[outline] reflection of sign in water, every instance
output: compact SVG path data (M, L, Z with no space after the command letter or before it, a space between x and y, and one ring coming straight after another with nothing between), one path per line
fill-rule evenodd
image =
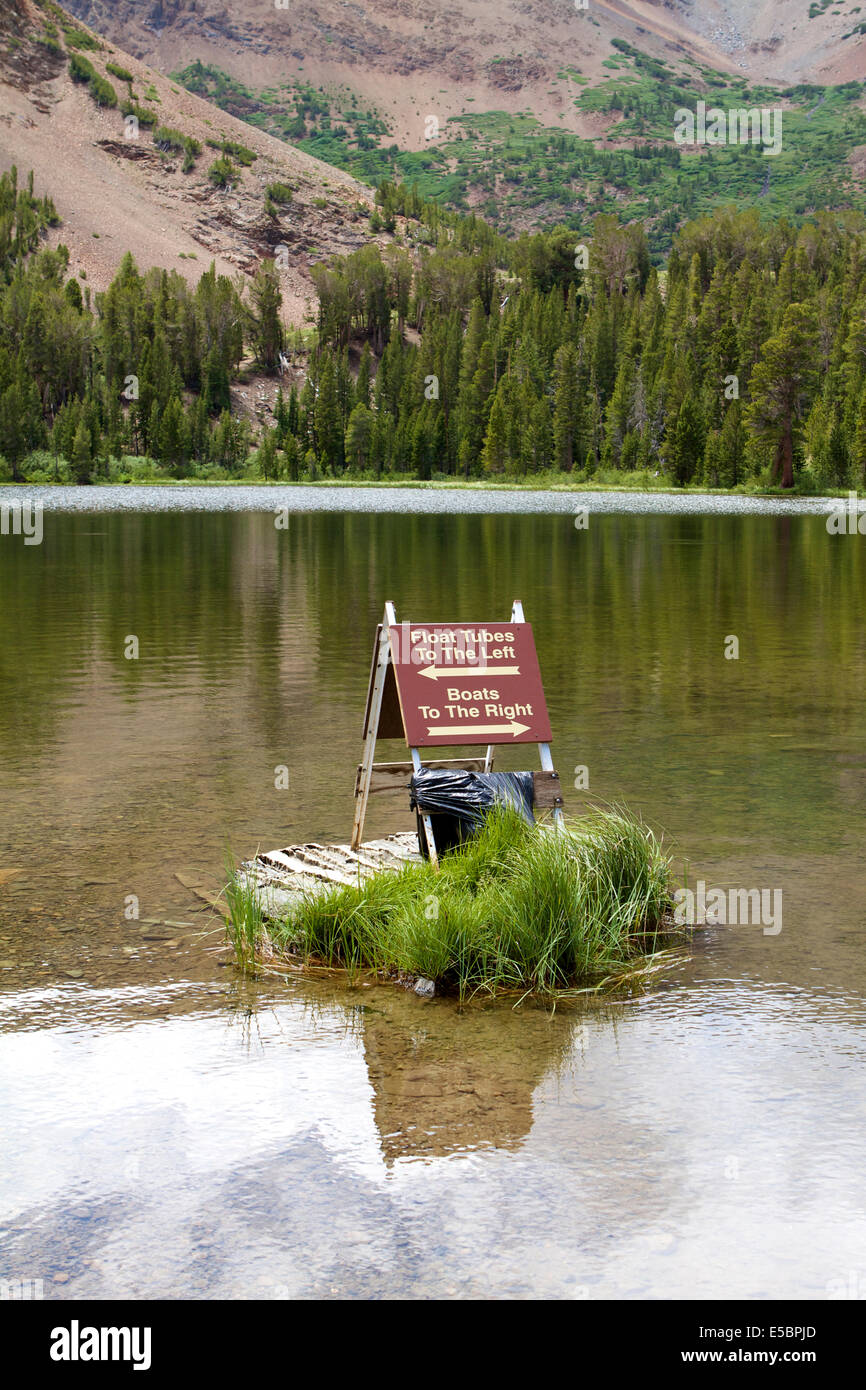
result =
M360 1028L373 1099L374 1118L387 1163L403 1158L429 1158L484 1148L517 1149L533 1128L533 1093L546 1074L562 1065L573 1044L575 1020L562 1010L552 1016L540 1009L467 1009L459 1014L456 1000L422 1005L414 994L378 992L375 1006L360 1011ZM434 1015L436 1027L426 1023Z
M403 624L392 635L391 652L406 740L412 746L476 744L480 743L549 742L551 734L532 631L529 623L497 624Z

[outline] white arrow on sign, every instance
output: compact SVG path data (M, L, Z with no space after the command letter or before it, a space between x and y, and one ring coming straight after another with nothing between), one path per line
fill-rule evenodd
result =
M488 736L501 733L511 733L513 737L531 728L512 719L511 723L483 726L462 724L447 726L428 726L428 736L435 737L443 737L454 734L472 733L481 736Z
M432 665L422 670L418 674L434 681L443 678L456 679L462 677L481 675L502 676L516 676L520 674L520 666L513 666L491 667L487 666L451 668L443 668Z

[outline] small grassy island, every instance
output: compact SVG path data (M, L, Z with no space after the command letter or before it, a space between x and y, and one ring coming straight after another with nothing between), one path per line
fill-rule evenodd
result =
M461 998L508 993L556 998L616 986L638 979L660 963L660 944L673 930L670 859L650 830L622 810L598 811L568 823L562 831L530 824L509 808L495 808L473 837L443 856L438 873L428 862L409 864L397 871L378 872L358 883L306 894L283 915L265 916L261 899L242 868L233 873L227 890L230 913L228 931L238 964L244 969L283 964L294 968L327 967L409 983L419 981Z

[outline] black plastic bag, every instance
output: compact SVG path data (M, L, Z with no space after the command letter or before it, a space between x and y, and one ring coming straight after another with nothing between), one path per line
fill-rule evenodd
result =
M421 815L431 816L437 852L443 852L475 834L493 805L504 804L514 807L530 824L534 824L533 805L534 797L533 776L531 772L483 773L422 768L410 781L410 806L418 815L419 844L425 857L428 850L420 822Z

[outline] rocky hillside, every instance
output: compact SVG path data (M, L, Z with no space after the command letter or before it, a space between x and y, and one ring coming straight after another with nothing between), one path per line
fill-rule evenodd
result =
M369 239L371 188L214 108L84 26L50 0L4 0L0 13L0 168L16 165L22 178L33 169L36 191L52 195L63 223L52 237L70 246L72 273L98 290L107 287L124 252L130 250L140 265L175 268L194 282L213 259L221 273L253 272L263 255L282 255L286 317L299 321L315 300L308 267L332 253L352 251Z
M589 0L582 10L571 0L451 0L434 8L419 0L305 0L278 8L274 0L69 0L73 11L129 50L169 72L197 60L221 68L249 87L267 87L300 75L315 86L345 86L383 111L401 148L423 148L426 115L434 112L440 120L460 114L470 101L476 110L530 111L543 125L563 121L563 129L591 135L590 126L573 107L561 75L563 68L577 68L590 82L605 76L613 38L624 40L669 63L690 58L719 69L742 72L750 81L837 83L863 78L866 65L866 12L848 0L611 0Z
M391 136L403 150L424 148L428 114L444 122L466 110L518 112L528 108L542 124L565 118L565 127L587 135L592 129L571 106L567 81L560 76L563 66L574 66L591 79L606 75L602 65L611 52L610 38L641 39L644 49L659 57L690 54L708 62L715 56L713 46L681 29L666 5L603 4L590 0L587 11L576 10L573 0L455 0L434 9L416 0L314 0L277 9L273 0L72 0L73 9L100 30L165 71L181 70L194 60L221 68L246 86L261 88L299 77L316 88L346 88L384 116Z
M599 212L644 224L655 260L668 255L675 227L725 202L758 209L762 216L800 218L821 209L866 208L866 7L841 0L687 0L585 0L490 0L452 0L434 11L417 0L310 0L278 6L278 0L69 0L94 26L226 113L374 186L384 179L415 185L420 195L454 210L477 212L508 236L563 224L581 235ZM675 141L675 112L701 102L729 109L784 108L784 146L771 161L751 147L681 152Z

